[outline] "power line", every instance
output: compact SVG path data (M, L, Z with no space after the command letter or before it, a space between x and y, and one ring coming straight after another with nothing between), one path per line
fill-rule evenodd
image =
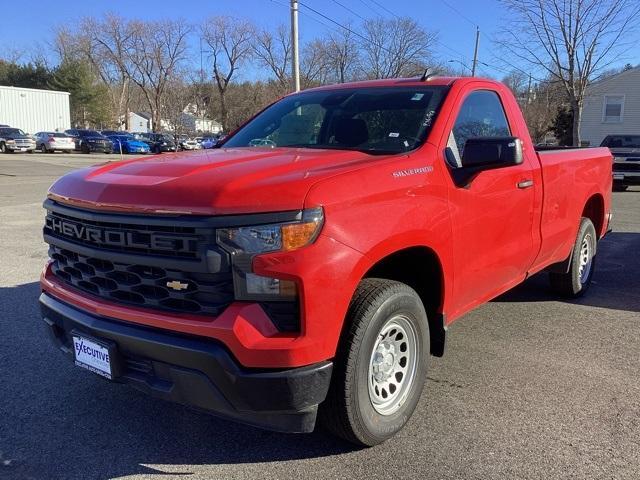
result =
M368 0L372 3L376 5L383 10L397 18L400 18L400 16L395 13L387 8L383 5L378 2L379 1L373 0Z
M464 14L458 9L445 0L441 0L443 4L444 4L456 13L462 18L474 26L479 27L479 25Z
M369 4L367 1L363 0L359 0L366 8L374 10L376 15L381 16L380 14L380 10L372 4Z
M462 18L469 23L479 29L480 28L479 24L475 22L446 0L441 0L443 4L456 13ZM518 71L526 75L530 75L530 73L525 71L518 67L510 63L503 59L500 60L513 69ZM488 64L484 62L478 61L478 63L482 64L487 67L506 73L511 73L501 68ZM489 42L494 43L493 40L480 29L480 35L488 40ZM532 77L535 81L541 82L542 80Z
M367 19L356 12L350 8L346 6L340 2L336 0L332 0L332 2L338 5L347 11L364 21L367 21Z
M340 31L336 28L327 24L316 18L310 15L308 15L304 12L299 12L302 14L307 18L308 18L325 27L330 30L337 32L339 32ZM279 5L288 9L290 8L290 5L288 5L277 0L269 0L273 3Z
M297 2L302 6L314 13L347 31L351 33L367 43L370 43L384 51L388 53L393 54L394 52L381 45L371 42L372 41L361 34L346 26L340 23L326 15L316 10L302 2Z

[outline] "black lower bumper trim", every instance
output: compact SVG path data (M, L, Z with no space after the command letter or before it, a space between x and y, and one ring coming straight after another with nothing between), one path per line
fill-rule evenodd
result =
M327 361L305 367L286 369L248 369L241 367L221 344L204 338L184 336L165 331L127 323L87 313L58 300L44 292L40 297L42 316L57 346L73 358L71 331L113 343L117 346L117 358L113 361L119 366L114 381L129 384L156 397L202 409L214 414L266 429L287 432L309 432L314 429L318 405L325 399L331 378L332 363Z

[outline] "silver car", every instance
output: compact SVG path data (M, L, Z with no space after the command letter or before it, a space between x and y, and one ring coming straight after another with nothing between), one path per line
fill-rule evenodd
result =
M35 134L36 146L44 153L51 153L57 151L61 151L70 152L74 150L75 144L72 137L60 132L39 132Z

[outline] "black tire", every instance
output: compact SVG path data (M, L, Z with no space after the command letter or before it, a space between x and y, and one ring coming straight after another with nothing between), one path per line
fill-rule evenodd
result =
M371 446L384 442L402 429L412 414L420 398L426 376L429 353L429 330L426 312L418 294L410 287L402 283L384 279L369 278L361 282L349 307L342 339L336 356L331 384L327 398L320 407L319 417L322 424L332 433L352 443L363 446ZM409 383L397 391L402 400L398 402L397 410L382 415L374 405L371 395L369 382L376 383L370 375L370 367L374 358L374 348L380 343L379 336L395 318L403 318L414 331L407 339L412 336L415 346L414 362L405 358L405 365L410 362L414 374L405 376ZM394 358L403 356L401 346Z
M551 288L558 294L565 297L574 298L582 296L588 289L591 283L596 263L597 243L598 237L594 226L591 220L583 217L581 221L576 240L572 252L569 270L567 273L550 273L549 276ZM581 273L581 262L584 262L584 255L585 242L589 243L589 250L588 255L590 259L588 266L583 266L583 273Z
M616 192L623 192L627 190L629 186L625 185L618 185L614 184L613 187L613 191Z
M0 153L7 153L7 149L5 144L4 142L0 142Z
M81 152L85 154L89 154L91 153L90 149L86 144L82 144L81 147Z

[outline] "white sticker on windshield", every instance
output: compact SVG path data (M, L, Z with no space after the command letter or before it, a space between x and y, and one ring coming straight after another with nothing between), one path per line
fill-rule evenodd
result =
M387 136L394 138L398 138L399 136L399 132L392 132Z
M424 93L415 93L411 99L413 101L419 101L424 97Z

